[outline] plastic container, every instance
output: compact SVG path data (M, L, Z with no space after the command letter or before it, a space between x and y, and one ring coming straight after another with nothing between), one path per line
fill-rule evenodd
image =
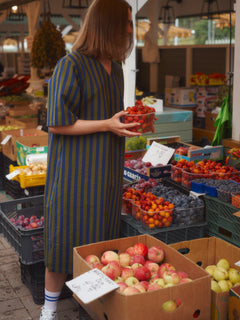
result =
M37 186L41 186L45 185L46 179L46 173L41 174L27 175L25 175L22 171L21 173L12 179L18 181L22 189L29 187ZM9 171L10 173L16 170L21 170L27 167L28 166L16 166L10 165L9 167Z
M131 215L132 213L132 200L128 199L127 199L123 197L122 200L122 208L121 213L124 214Z
M176 182L180 184L181 184L182 180L182 173L183 169L176 166L173 166L172 164L171 171L171 179Z
M45 293L44 295L45 279L45 269L44 262L41 262L29 265L26 265L20 262L21 270L21 279L23 283L27 286L31 293L35 304L40 305L44 303ZM68 298L72 296L72 291L65 285L64 284L60 297L60 299ZM67 280L71 280L72 276L69 275Z
M171 226L172 221L172 217L173 209L164 209L157 211L146 211L142 209L141 208L141 207L137 205L133 202L133 206L132 215L137 221L140 221L143 227L149 229L154 229Z
M155 112L151 112L153 113L139 114L128 114L123 116L124 122L125 123L132 123L136 122L140 124L140 125L133 128L130 128L128 129L129 131L138 132L144 133L149 132L154 132L155 114Z
M175 208L173 212L173 225L180 226L186 226L200 223L204 222L204 206L199 206L201 207L187 208Z
M25 230L17 227L10 221L11 217L16 219L19 215L23 215L29 218L33 215L40 217L44 214L43 205L45 196L41 195L27 198L23 198L0 203L0 222L3 235L10 244L14 249L19 256L21 262L25 264L30 264L42 261L44 260L44 242L43 227L39 227L35 229Z
M188 172L184 170L182 172L182 182L181 180L182 185L190 189L191 187L191 181L195 179L203 178L208 179L213 178L213 174L212 173L206 174L196 173Z

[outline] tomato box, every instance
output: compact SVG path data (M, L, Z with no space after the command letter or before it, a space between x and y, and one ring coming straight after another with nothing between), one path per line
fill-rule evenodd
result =
M126 320L134 319L143 320L148 319L150 314L151 320L167 319L170 320L187 320L194 319L198 313L198 320L205 320L210 319L211 299L211 279L208 273L189 259L185 257L174 249L152 236L145 234L143 235L105 241L81 246L73 248L73 278L91 270L91 268L84 259L87 255L92 254L99 256L106 250L116 250L120 253L125 251L129 247L140 242L146 244L148 248L152 246L159 246L165 251L165 262L170 263L180 270L187 272L192 281L164 288L149 292L139 293L132 295L124 295L118 290L109 293L85 305L75 294L74 297L93 319L98 320L119 320L119 318ZM167 312L162 309L162 304L169 300L176 300L181 299L181 305L173 312Z
M223 240L216 237L211 237L207 238L197 239L193 240L180 242L169 245L172 247L182 253L186 257L194 262L203 268L205 268L209 265L214 265L222 258L227 259L231 267L232 267L240 271L239 262L240 264L240 248L237 247ZM229 292L223 292L217 293L211 290L211 317L205 319L218 320L226 320L228 313L228 308Z

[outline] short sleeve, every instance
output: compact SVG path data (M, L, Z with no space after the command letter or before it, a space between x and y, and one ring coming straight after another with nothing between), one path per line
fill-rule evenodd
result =
M60 60L56 66L52 76L49 82L48 89L48 109L47 126L55 126L70 125L74 123L78 118L79 111L80 105L80 97L81 93L80 86L79 72L77 72L77 68L73 61L67 58L67 56Z

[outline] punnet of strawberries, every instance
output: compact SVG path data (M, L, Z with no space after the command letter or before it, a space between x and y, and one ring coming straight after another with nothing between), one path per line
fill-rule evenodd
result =
M127 108L128 114L124 115L123 117L124 123L135 123L133 122L139 123L139 125L135 127L129 129L130 131L135 132L145 133L148 132L153 132L155 131L154 127L155 121L157 118L155 116L155 108L153 107L148 106L144 105L143 104L141 100L137 100L135 104L135 106L130 107L130 106Z

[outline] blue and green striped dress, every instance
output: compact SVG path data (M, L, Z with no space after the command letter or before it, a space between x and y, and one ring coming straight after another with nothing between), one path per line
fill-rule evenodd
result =
M59 135L49 133L48 152L48 165L45 192L45 263L51 272L72 273L73 258L73 247L81 245L115 238L119 236L124 154L124 138L109 132L75 136ZM64 57L59 61L49 82L48 99L48 115L47 126L53 126L72 125L77 119L92 120L100 120L107 119L123 109L123 75L121 67L118 63L112 61L112 70L110 76L99 61L85 56L76 51Z

